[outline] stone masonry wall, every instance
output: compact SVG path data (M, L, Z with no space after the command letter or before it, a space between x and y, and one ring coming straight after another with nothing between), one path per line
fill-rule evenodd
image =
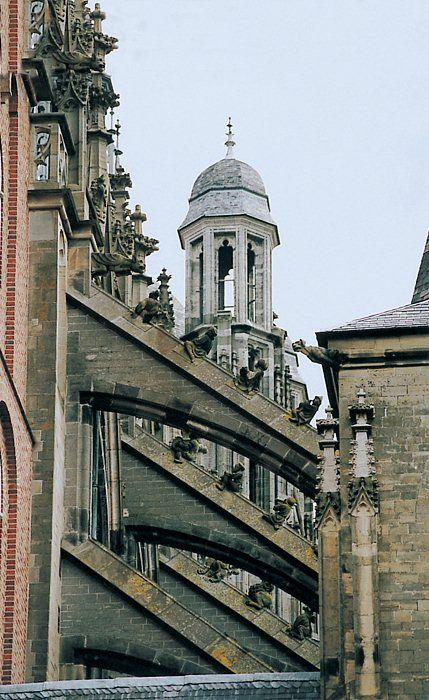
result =
M250 650L257 656L261 654L276 660L282 665L287 665L282 670L298 671L303 670L303 665L298 660L294 660L277 644L261 633L254 630L241 618L238 610L236 616L223 609L221 605L211 600L205 595L186 585L164 568L161 568L158 584L180 602L229 636L237 640L239 644ZM221 595L221 584L214 584L219 592ZM241 603L244 607L244 595Z
M215 672L219 669L216 663L209 660L207 656L200 655L194 647L176 636L141 610L129 603L119 594L89 574L65 559L62 564L61 634L63 637L80 635L103 636L122 638L170 653L177 657L197 664L201 667L207 669L207 673Z
M355 370L342 370L340 374L340 417L343 503L347 493L348 469L347 455L350 448L351 431L348 406L356 402L356 393L361 386L366 390L367 402L375 405L373 425L374 453L380 500L378 522L378 563L379 597L379 640L381 671L381 697L399 697L404 700L429 697L429 642L427 630L429 626L429 471L428 467L429 445L429 367L421 365L405 366L395 365ZM352 550L348 518L342 517L342 589L343 593L342 628L346 661L346 682L353 684L353 593L350 587L349 560ZM402 338L400 348L396 338L371 340L371 352L385 348L401 350L416 347L416 338L412 335L409 340Z

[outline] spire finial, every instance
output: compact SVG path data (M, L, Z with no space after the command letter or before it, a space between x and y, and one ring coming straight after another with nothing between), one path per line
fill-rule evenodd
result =
M227 128L228 130L226 134L228 138L225 144L227 147L227 152L225 157L228 158L234 158L233 147L235 146L235 142L233 139L233 134L232 127L231 118L230 116L227 124Z

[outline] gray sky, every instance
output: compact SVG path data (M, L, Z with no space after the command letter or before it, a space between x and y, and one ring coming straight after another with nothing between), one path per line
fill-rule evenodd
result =
M109 69L121 101L123 165L133 178L132 204L140 203L148 216L145 232L160 239L160 252L148 258L149 272L156 277L163 265L174 275L173 292L183 300L184 260L176 230L187 212L187 200L194 180L204 168L223 157L227 116L232 115L236 142L235 155L259 170L269 194L272 212L279 228L282 245L274 251L274 308L293 341L301 337L314 343L314 332L409 302L429 225L429 141L427 137L429 108L429 3L425 0L101 0L107 15L104 30L119 38L119 50L109 57ZM312 395L324 392L320 369L301 356L301 367Z

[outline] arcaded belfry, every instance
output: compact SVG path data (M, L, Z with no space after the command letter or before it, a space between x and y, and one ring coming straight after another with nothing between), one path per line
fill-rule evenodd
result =
M273 324L272 291L272 251L280 242L277 225L272 216L269 201L262 178L254 168L235 157L231 118L227 126L226 156L206 169L197 178L192 188L187 215L177 231L186 254L186 333L202 332L208 325L216 325L218 332L217 343L212 356L222 366L236 373L244 366L252 370L259 359L264 359L268 366L262 388L262 392L287 407L292 407L305 397L306 389L296 370L296 357L287 338L283 340L284 332Z

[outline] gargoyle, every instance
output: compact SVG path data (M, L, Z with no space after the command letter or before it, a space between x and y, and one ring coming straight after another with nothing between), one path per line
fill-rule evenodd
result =
M104 276L113 271L117 276L123 276L128 275L134 272L142 274L144 272L144 268L133 258L131 259L119 253L103 253L97 252L92 254L91 258L92 262L92 276Z
M233 466L232 472L225 471L220 480L220 483L216 484L216 487L220 490L228 490L237 493L241 492L245 468L241 463L238 463Z
M289 420L299 425L309 424L312 419L317 412L322 402L322 397L316 395L313 400L310 401L308 400L300 402L297 408L291 411L292 414Z
M317 346L307 346L304 340L301 339L292 343L292 347L295 352L300 352L308 357L313 362L320 364L326 364L333 367L337 367L347 359L347 354L335 349L328 349Z
M148 297L137 304L137 305L132 313L132 317L140 316L144 324L161 322L162 323L164 319L165 313L159 300L159 292L156 290L149 293Z
M174 462L179 463L183 463L183 458L189 461L194 461L198 453L207 453L206 447L202 446L194 434L190 432L182 431L182 435L174 437L170 445L172 451L174 456Z
M240 389L245 392L256 391L260 390L260 385L265 372L268 368L268 363L262 358L256 362L255 371L250 370L246 367L242 367L239 371L239 375L234 378L234 384Z
M297 506L297 501L294 497L290 496L284 499L276 499L274 505L272 514L264 514L262 517L266 520L277 530L282 526L289 516L292 510L292 508Z
M271 594L274 587L270 582L263 582L251 585L247 594L244 599L244 603L249 606L260 610L264 608L270 608L272 601Z
M316 622L316 615L311 609L305 606L302 614L298 615L292 624L286 630L288 635L301 641L312 636L311 624Z
M215 559L207 557L205 563L202 568L198 569L198 574L203 575L209 582L217 583L222 581L229 576L238 574L239 570L230 565Z
M191 340L185 340L184 343L185 350L192 363L197 358L204 357L208 355L212 348L214 340L217 334L216 328L214 326L210 326L206 329L205 333L198 337Z

